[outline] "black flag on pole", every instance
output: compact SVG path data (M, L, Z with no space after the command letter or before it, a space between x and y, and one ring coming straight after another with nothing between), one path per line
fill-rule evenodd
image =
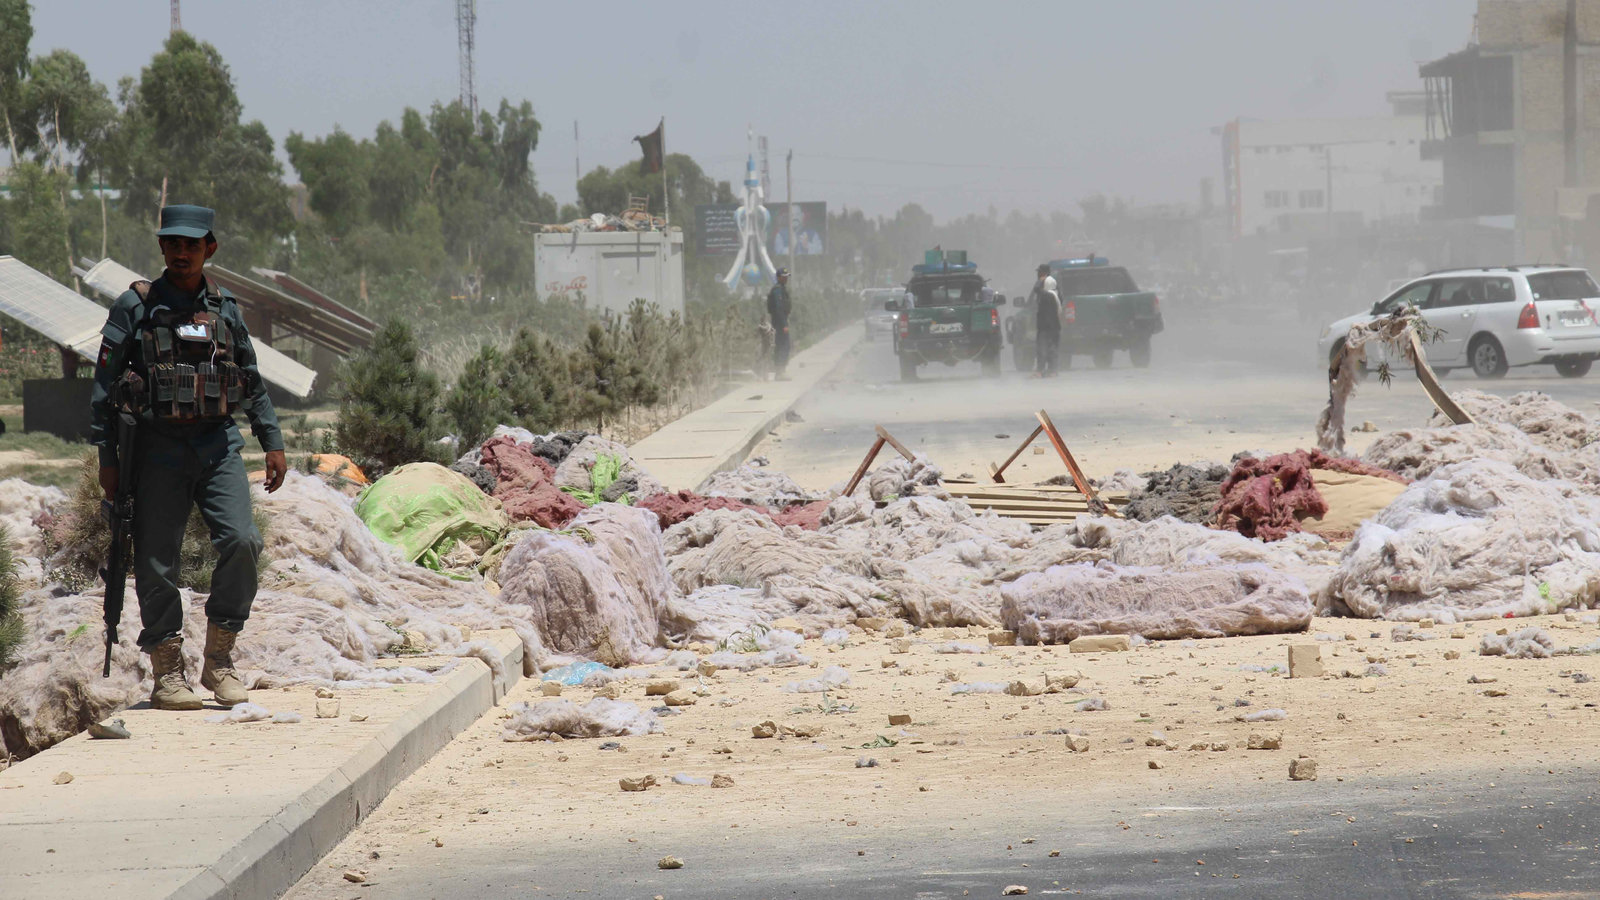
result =
M654 131L646 135L633 137L633 141L640 143L643 156L640 165L640 174L651 174L661 172L664 166L664 118Z

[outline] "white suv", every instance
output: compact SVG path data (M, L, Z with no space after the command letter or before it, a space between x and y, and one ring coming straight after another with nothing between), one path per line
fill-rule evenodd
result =
M1600 289L1585 269L1564 266L1536 265L1473 269L1441 270L1410 281L1363 313L1343 318L1324 328L1318 345L1321 359L1331 360L1353 324L1388 314L1406 304L1417 307L1428 324L1439 330L1439 339L1427 345L1427 359L1437 372L1470 367L1481 378L1499 378L1511 367L1551 363L1564 377L1581 377L1589 372L1592 362L1600 356ZM1386 359L1386 348L1371 347L1367 356L1370 366Z

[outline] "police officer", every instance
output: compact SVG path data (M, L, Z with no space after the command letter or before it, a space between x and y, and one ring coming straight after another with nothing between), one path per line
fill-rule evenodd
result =
M1057 358L1061 335L1060 304L1056 280L1051 276L1049 264L1040 264L1037 270L1038 279L1032 291L1032 299L1035 307L1036 349L1036 369L1031 378L1054 377L1057 373Z
M791 309L791 302L788 288L789 272L785 267L776 270L776 283L770 291L767 300L769 316L774 332L774 348L775 380L787 380L786 367L789 359L791 347L790 335L788 326Z
M257 563L263 542L252 520L248 480L240 452L245 444L232 415L243 410L265 454L265 489L271 493L281 487L287 468L280 425L257 369L255 352L234 297L207 281L202 266L217 251L212 210L187 204L163 207L157 234L166 269L155 282L137 282L113 304L103 331L92 401L91 441L99 447L99 482L109 500L117 494L119 476L113 387L129 384L128 401L139 413L135 452L134 572L142 625L137 644L153 658L152 708L175 710L200 709L202 700L189 688L182 649L183 609L178 586L180 549L190 510L197 505L218 556L205 609L208 621L201 684L228 708L248 698L231 662L233 645L247 618L257 589Z

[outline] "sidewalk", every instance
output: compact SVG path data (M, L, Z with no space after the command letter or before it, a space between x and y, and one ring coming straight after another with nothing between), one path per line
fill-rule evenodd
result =
M501 699L522 674L522 645L513 631L503 630L478 635L493 647L500 675L476 658L406 658L395 665L454 667L433 683L336 692L340 706L338 718L315 719L316 692L310 687L252 691L252 701L275 712L300 712L301 723L207 724L220 708L180 713L153 711L144 704L120 713L134 737L127 740L91 740L83 733L0 773L0 895L9 900L73 897L154 898L277 898L332 848L402 780Z
M789 382L753 382L737 386L721 399L662 428L630 447L630 456L671 490L694 489L710 474L738 466L749 452L807 393L831 373L860 340L864 331L858 322L841 329L791 359L788 369Z

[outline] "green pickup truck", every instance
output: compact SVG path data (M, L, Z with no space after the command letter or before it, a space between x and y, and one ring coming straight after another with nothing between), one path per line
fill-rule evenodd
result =
M1110 368L1116 350L1126 350L1133 365L1142 368L1151 364L1151 337L1161 332L1164 326L1156 294L1139 290L1126 268L1110 266L1105 256L1054 260L1049 263L1061 301L1062 338L1060 348L1060 368L1070 368L1072 354L1090 355L1097 368ZM1021 308L1006 318L1006 336L1012 345L1015 364L1020 372L1034 368L1035 316L1031 296L1021 296L1014 303Z
M998 306L1006 302L985 285L985 279L977 273L975 264L966 262L964 253L949 252L936 262L934 250L924 264L914 266L903 297L891 307L897 314L895 347L903 380L916 380L919 365L939 362L951 366L964 361L977 361L986 375L999 375L1002 339Z

